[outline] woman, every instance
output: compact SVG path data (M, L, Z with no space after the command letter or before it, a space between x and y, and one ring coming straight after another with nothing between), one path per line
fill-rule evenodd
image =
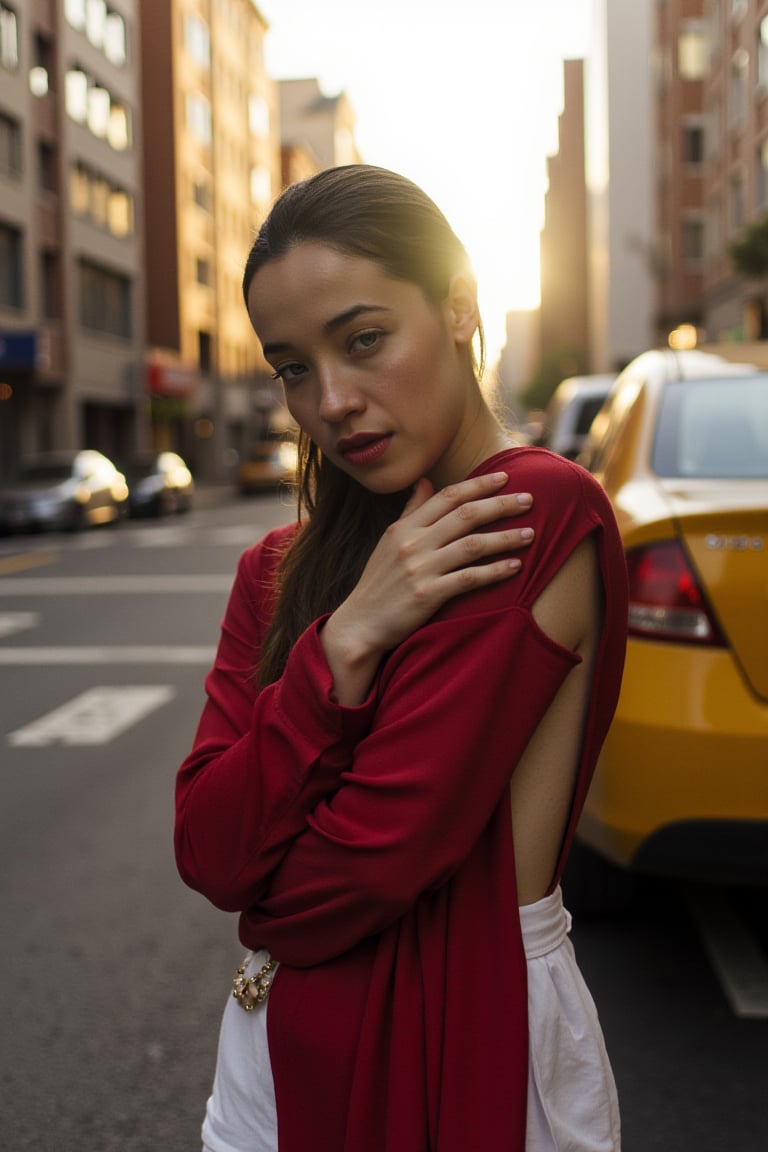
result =
M252 246L243 282L249 316L301 432L300 524L274 531L241 558L194 747L178 774L176 848L181 876L219 907L240 913L240 940L250 950L224 1014L215 1083L202 1132L213 1152L277 1150L281 1152L470 1152L619 1149L615 1089L593 1005L575 966L558 885L585 793L616 703L624 653L627 606L623 554L608 501L586 471L541 449L516 446L483 401L472 343L481 331L474 283L464 249L435 205L408 180L376 167L352 166L323 172L283 192Z

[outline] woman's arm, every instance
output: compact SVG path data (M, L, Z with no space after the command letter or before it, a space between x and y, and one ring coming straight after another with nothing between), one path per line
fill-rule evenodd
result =
M433 621L409 637L386 662L379 688L380 701L373 726L358 747L353 768L343 773L337 793L321 801L271 879L268 892L249 906L247 888L241 891L245 939L265 945L281 960L300 967L324 962L397 920L425 893L445 882L472 851L541 724L574 675L581 675L581 649L598 620L605 576L609 574L610 604L600 635L596 672L605 675L580 755L576 739L573 756L582 763L579 790L590 775L618 690L627 619L621 545L605 496L579 471L544 463L541 480L548 482L550 501L537 491L537 541L520 579L486 588L481 595L451 600ZM571 798L576 762L565 768Z
M276 566L266 562L268 548L261 547L242 559L225 617L215 665L206 682L208 697L192 752L180 769L177 785L176 854L181 877L223 909L241 909L244 890L252 901L292 840L304 828L307 815L338 786L340 772L351 764L354 748L369 727L375 705L374 682L381 654L352 692L341 690L345 673L330 669L318 621L296 643L280 680L256 694L253 679ZM495 495L506 476L475 477L430 500L427 515L417 499L425 532L408 525L409 548L386 551L373 569L377 574L358 599L356 618L364 620L381 597L400 630L414 628L413 619L426 619L452 594L450 576L471 558L470 585L494 582L514 573L519 566L507 559L496 565L494 556L528 543L516 529L486 531L478 544L462 550L464 540L479 539L475 529L530 507L531 499ZM438 541L443 549L442 561L413 588L406 575L415 557L432 556ZM375 593L384 578L394 590ZM367 635L382 635L368 622ZM389 642L396 643L397 634L390 626Z
M382 674L380 702L372 728L358 746L353 766L342 773L338 790L320 802L308 819L306 830L294 840L254 907L244 874L240 897L249 940L268 947L275 957L297 967L325 962L396 921L425 893L445 883L468 856L509 786L510 778L536 728L579 659L576 654L554 643L539 629L528 610L513 606L485 614L478 613L428 624L401 645Z
M244 866L249 865L252 881L271 872L288 842L304 825L306 813L338 785L339 770L349 763L354 746L368 728L373 711L373 698L357 708L343 708L333 697L331 676L320 644L317 624L298 640L281 680L258 692L255 677L274 566L266 562L269 544L243 554L224 617L215 664L206 679L207 699L191 751L177 775L175 849L181 878L224 908L236 909L229 897Z

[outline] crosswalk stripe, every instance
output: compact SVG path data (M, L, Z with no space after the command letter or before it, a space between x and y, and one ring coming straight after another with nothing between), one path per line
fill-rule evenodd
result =
M219 593L228 591L232 583L232 575L207 574L185 574L157 576L144 575L88 577L40 577L0 579L0 596L24 596L31 599L36 596L92 595L133 595L150 594Z
M37 627L40 618L38 613L32 612L0 612L0 638L4 638L17 632Z
M172 646L84 646L55 647L33 646L0 648L0 665L11 666L92 665L154 664L171 665L200 665L209 666L213 661L215 654L215 646Z
M57 743L69 746L105 744L174 697L176 691L170 686L133 686L101 687L88 690L62 706L48 713L37 720L9 734L8 742L15 747L42 747Z

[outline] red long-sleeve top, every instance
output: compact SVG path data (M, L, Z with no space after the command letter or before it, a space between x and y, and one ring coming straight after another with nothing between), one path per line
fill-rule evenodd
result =
M624 556L611 507L602 489L584 469L540 449L519 448L491 457L476 472L508 470L508 491L532 491L535 505L526 519L537 531L518 576L453 600L387 656L366 701L353 709L336 704L316 622L299 638L278 681L257 693L252 676L273 604L275 568L292 526L276 530L242 556L226 612L216 662L206 681L207 699L192 751L178 773L175 849L181 877L220 908L240 913L239 938L250 949L267 948L281 964L270 994L268 1027L281 1152L523 1152L527 1080L526 965L519 926L508 783L529 739L579 657L544 634L530 612L535 601L582 538L594 532L606 604L572 807L552 888L558 883L588 785L617 701L625 649L627 606Z

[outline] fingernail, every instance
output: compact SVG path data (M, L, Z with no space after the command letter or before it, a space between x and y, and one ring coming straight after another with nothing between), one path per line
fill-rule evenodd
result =
M532 503L532 495L529 493L518 493L516 497L518 502L522 506L526 506Z
M520 535L521 539L526 541L533 539L534 535L534 529L527 527L520 530Z
M508 474L504 472L496 472L491 475L491 479L499 483L503 482L508 480Z

